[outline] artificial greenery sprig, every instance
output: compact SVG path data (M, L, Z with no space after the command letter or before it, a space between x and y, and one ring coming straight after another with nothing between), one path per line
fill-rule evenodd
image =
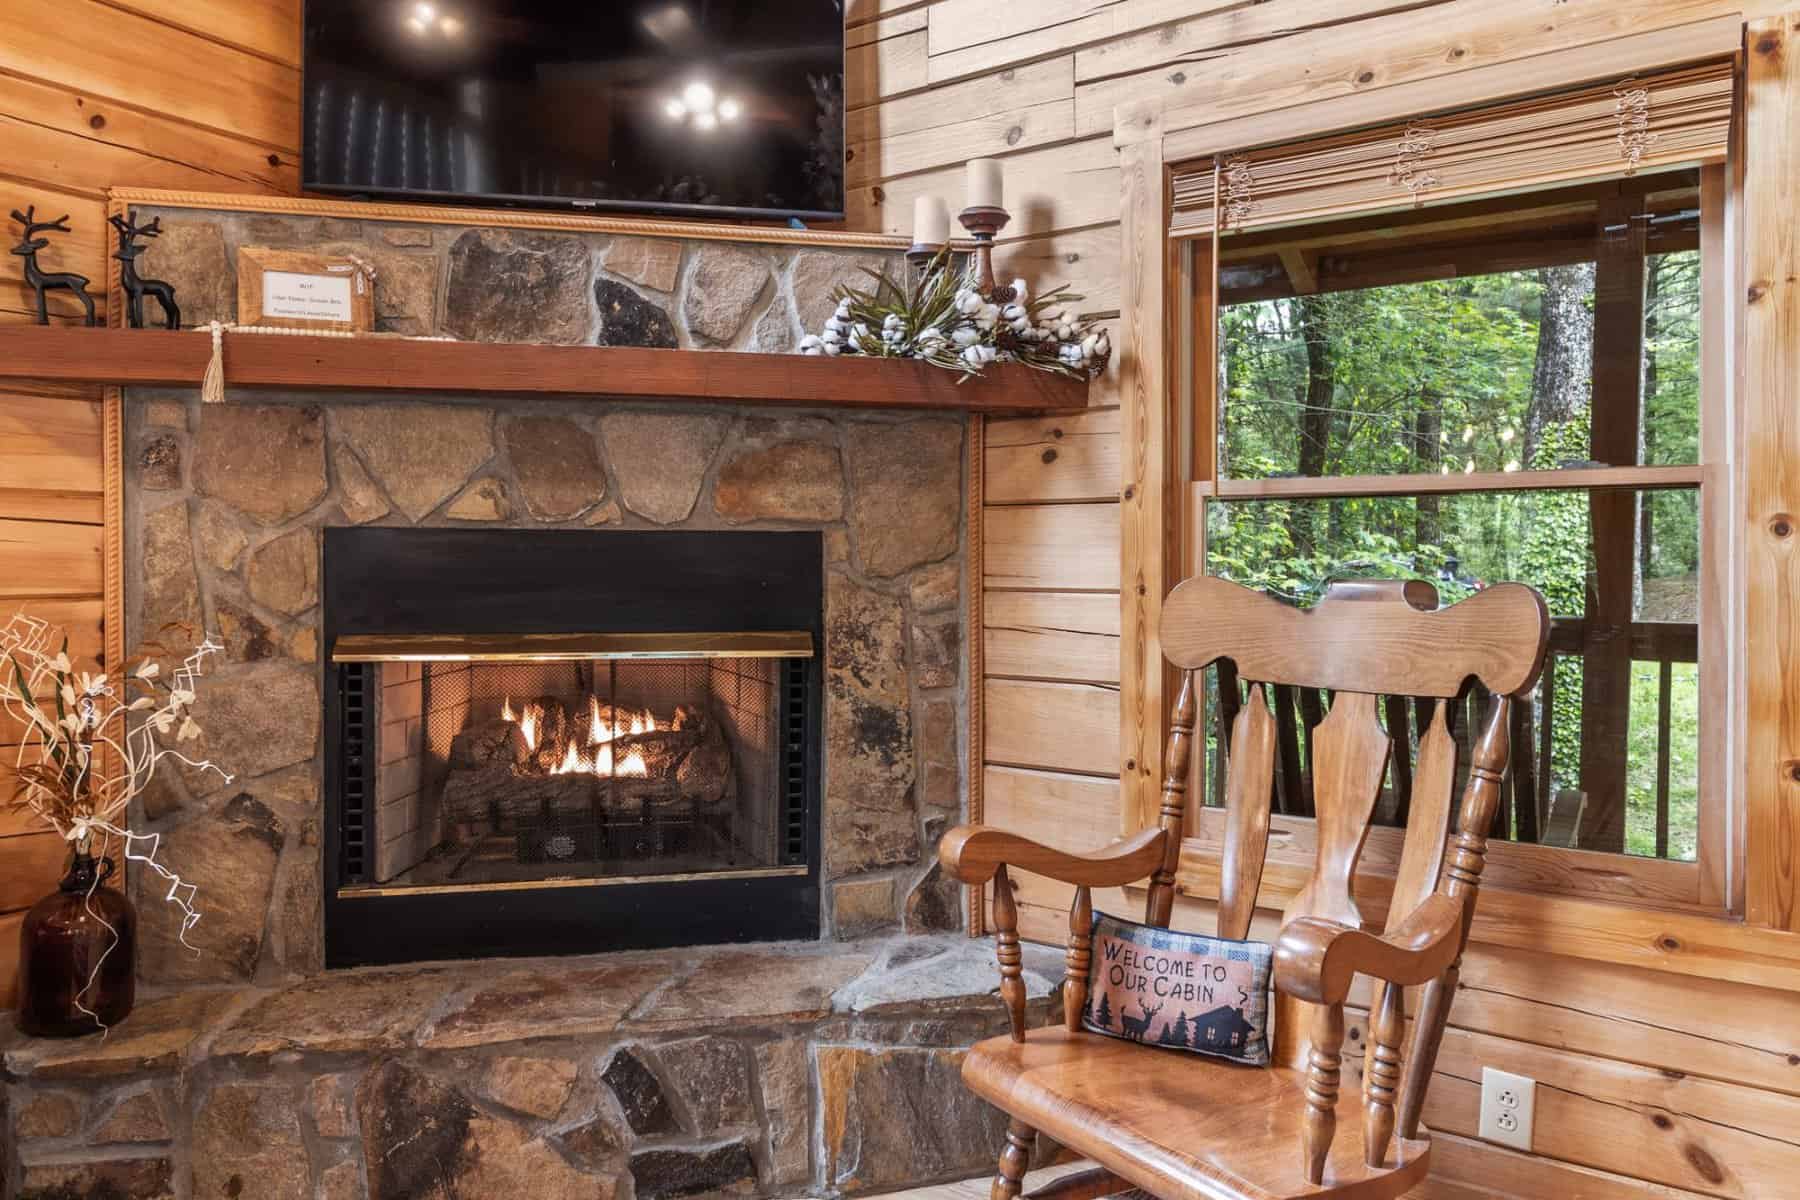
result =
M1064 285L1032 298L1024 279L1013 280L1005 304L982 294L972 275L958 273L951 268L948 251L940 252L908 287L895 282L884 272L864 268L875 284L870 291L841 286L836 293L837 307L819 334L804 337L798 348L802 354L836 356L848 354L920 359L970 378L994 362L1013 362L1068 377L1090 379L1104 371L1112 349L1107 332L1073 314L1070 307L1084 298Z

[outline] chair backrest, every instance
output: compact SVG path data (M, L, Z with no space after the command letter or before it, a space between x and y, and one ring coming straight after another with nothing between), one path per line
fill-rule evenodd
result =
M1152 881L1147 920L1166 925L1172 908L1178 842L1186 823L1188 759L1195 719L1193 673L1224 659L1252 686L1229 726L1219 914L1220 936L1242 938L1248 934L1267 851L1278 732L1261 685L1296 685L1315 698L1321 689L1331 696L1329 709L1313 730L1310 760L1317 855L1309 880L1286 908L1284 921L1306 916L1360 928L1365 923L1352 894L1352 881L1392 753L1410 755L1412 739L1403 727L1390 736L1377 719L1380 697L1421 697L1432 707L1411 772L1407 830L1386 927L1393 929L1439 887L1451 826L1457 748L1446 720L1447 709L1471 678L1495 697L1483 729L1476 737L1459 828L1480 840L1471 848L1476 879L1506 762L1509 700L1536 684L1550 629L1543 597L1525 584L1499 584L1441 610L1435 588L1424 582L1354 581L1334 583L1315 608L1302 610L1225 580L1197 576L1176 587L1164 604L1161 632L1164 655L1183 673L1165 765L1162 822L1172 851ZM1302 1053L1293 1006L1277 999L1276 1060L1296 1064Z

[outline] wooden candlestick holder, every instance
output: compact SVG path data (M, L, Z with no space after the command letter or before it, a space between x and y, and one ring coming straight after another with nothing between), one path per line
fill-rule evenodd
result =
M920 243L915 243L903 254L912 271L922 274L932 261L946 248L942 245L935 245Z
M996 206L977 206L964 209L959 215L959 221L970 234L975 243L978 287L991 303L1004 304L1011 302L1014 297L1011 288L999 286L993 272L992 259L993 242L998 232L1008 224L1011 215L1004 208Z

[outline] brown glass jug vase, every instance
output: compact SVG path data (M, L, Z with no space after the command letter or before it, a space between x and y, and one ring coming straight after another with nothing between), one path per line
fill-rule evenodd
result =
M123 1020L132 1010L135 996L135 908L120 891L103 886L116 870L112 860L77 851L57 891L40 900L25 916L22 927L16 1022L21 1031L32 1036L66 1037L97 1033Z

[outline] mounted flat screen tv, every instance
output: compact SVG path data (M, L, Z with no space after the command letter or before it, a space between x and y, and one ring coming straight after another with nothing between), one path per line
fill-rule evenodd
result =
M843 215L844 115L844 18L839 0L306 0L304 23L304 187L344 195L543 207L651 211L710 216L836 219Z

